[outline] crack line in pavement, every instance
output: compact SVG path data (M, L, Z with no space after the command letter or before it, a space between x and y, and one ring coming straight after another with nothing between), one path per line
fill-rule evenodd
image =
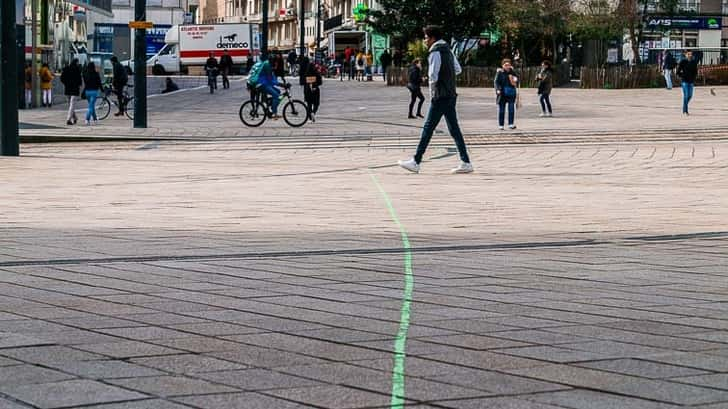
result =
M209 254L165 256L161 255L97 258L59 259L7 261L0 262L0 267L15 267L61 265L90 264L136 263L166 261L197 261L235 259L263 258L303 257L326 256L347 256L377 254L398 254L408 251L415 253L429 253L453 251L502 250L534 249L541 248L590 246L611 244L611 241L581 240L560 241L552 242L533 242L467 245L433 246L418 247L407 250L399 247L389 248L371 248L293 251Z
M411 305L414 286L414 281L412 263L412 254L411 247L407 233L398 216L389 196L380 183L376 176L369 170L369 175L379 191L390 214L392 220L399 229L404 252L404 270L405 274L404 279L405 283L400 314L399 328L395 339L394 350L394 363L392 373L392 386L391 401L390 405L392 409L404 408L405 400L405 370L406 344L410 323Z

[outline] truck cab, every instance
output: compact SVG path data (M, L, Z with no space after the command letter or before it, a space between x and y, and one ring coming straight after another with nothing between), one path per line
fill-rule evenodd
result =
M156 54L147 61L147 66L152 68L152 73L155 75L164 75L168 73L179 73L182 69L180 61L179 44L179 31L178 26L173 26L167 33L165 36L165 46Z

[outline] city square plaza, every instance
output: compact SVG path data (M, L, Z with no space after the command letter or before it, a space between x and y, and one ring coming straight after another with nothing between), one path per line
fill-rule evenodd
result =
M0 194L0 408L182 409L395 408L595 409L728 409L728 88L697 87L689 118L680 115L681 90L585 90L558 87L553 92L554 118L541 118L535 90L524 89L514 131L498 131L493 89L459 89L458 110L475 173L450 175L459 160L445 123L440 125L418 174L407 173L395 163L414 154L423 121L406 119L409 95L405 87L386 87L380 78L374 82L324 81L322 108L314 123L291 129L280 119L254 129L244 127L236 115L245 95L241 81L212 95L201 87L149 98L149 129L134 129L129 120L112 117L95 126L65 126L64 106L21 112L21 156L0 159L3 184Z

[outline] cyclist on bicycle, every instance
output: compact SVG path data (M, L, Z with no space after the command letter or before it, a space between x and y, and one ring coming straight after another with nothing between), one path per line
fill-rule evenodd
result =
M122 116L125 112L125 102L124 89L128 83L128 74L125 68L119 62L117 56L112 56L110 60L113 66L113 74L112 85L114 94L117 95L119 111L113 115L117 116Z
M214 84L214 89L217 89L217 78L219 66L217 59L215 57L213 52L210 52L207 60L205 64L205 70L208 76Z
M277 113L281 94L280 90L276 88L279 84L273 73L272 67L266 54L263 54L258 62L252 67L247 81L248 87L251 92L251 99L253 99L258 92L264 92L272 97L271 109L273 115L272 118L277 120L279 117Z

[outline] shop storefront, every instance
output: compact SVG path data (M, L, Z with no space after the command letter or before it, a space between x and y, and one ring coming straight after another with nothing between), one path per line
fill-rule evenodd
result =
M644 41L640 46L640 55L642 59L652 63L658 63L659 57L663 50L668 49L675 54L679 54L685 49L701 50L700 55L703 64L716 64L722 61L722 53L720 49L722 45L723 21L722 17L714 16L689 16L687 17L648 17L646 31L643 37Z

